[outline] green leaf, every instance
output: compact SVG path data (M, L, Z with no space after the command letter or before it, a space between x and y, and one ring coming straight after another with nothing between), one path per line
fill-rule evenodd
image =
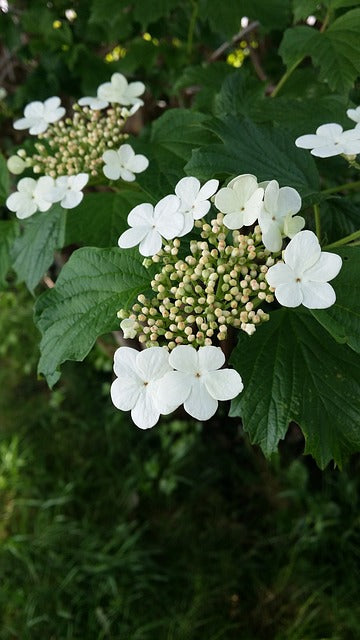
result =
M338 276L331 283L336 292L336 303L327 309L319 310L312 310L312 314L329 333L339 342L346 343L355 351L360 353L360 247L348 247L333 250L333 252L339 254L343 261L343 266Z
M19 231L18 223L14 220L9 221L0 221L0 288L4 288L6 285L6 276L11 264L10 257L10 253L11 247Z
M108 192L102 193L91 193L87 194L80 205L67 213L66 234L66 245L73 244L102 247L116 246L119 235L127 228L127 217L131 209L145 201L146 197L143 193L126 189L119 193Z
M186 67L175 83L173 89L176 94L183 90L187 89L192 97L191 104L193 109L197 109L201 111L211 113L213 109L213 104L216 93L220 91L224 78L234 73L233 68L225 62L221 61L207 64Z
M320 209L323 240L323 244L328 244L348 235L360 228L360 204L356 204L352 199L342 196L332 196L322 203Z
M142 27L145 28L149 25L164 17L164 18L168 17L170 11L178 5L178 0L151 0L151 3L147 0L138 0L134 4L133 15L135 20L141 23Z
M319 178L315 163L310 154L306 154L301 150L296 148L293 140L286 131L259 126L247 119L241 120L228 116L222 121L212 121L211 128L224 144L213 144L194 152L190 161L185 168L188 174L205 180L220 174L235 175L243 173L253 173L260 181L269 180L276 178L281 185L288 185L294 187L304 196L319 190Z
M323 33L313 28L305 26L299 26L285 31L279 52L285 64L289 68L300 59L310 55L315 66L319 67L319 75L321 80L327 82L332 90L345 93L351 88L360 71L360 49L359 42L360 20L360 9L354 9L346 13L333 22L327 30Z
M308 312L282 309L272 313L270 321L250 337L242 333L230 360L244 379L244 390L232 403L230 416L242 416L244 428L248 433L252 442L260 445L266 457L275 452L280 439L284 438L290 421L295 421L303 431L306 441L305 452L313 456L322 469L333 459L341 467L349 454L360 450L360 360L347 346L337 344Z
M316 15L318 11L319 5L318 0L293 0L293 10L295 22L306 18L310 15Z
M64 247L66 214L59 204L54 204L52 208L45 212L38 212L23 222L23 233L15 241L12 251L13 267L20 281L24 281L31 292L32 292L52 263L55 250Z
M4 204L9 194L10 187L9 174L7 167L6 160L2 154L0 154L0 205Z
M244 69L240 69L228 76L223 83L221 90L215 98L214 107L214 113L220 118L227 115L240 116L251 116L256 104L260 104L259 109L261 110L263 105L271 101L268 100L261 100L264 94L265 87Z
M213 140L213 136L208 129L203 126L206 120L206 115L183 109L171 109L165 113L153 123L149 141L134 140L133 146L136 151L143 153L149 158L150 164L147 170L137 176L137 180L140 185L155 201L172 192L178 180L185 175L184 166L191 156L192 149L202 147Z
M123 251L117 248L106 249L90 248L83 248L74 252L62 270L54 288L39 296L35 309L35 321L42 335L40 347L41 353L38 370L47 378L49 385L53 386L60 376L59 367L66 360L83 360L99 336L117 328L119 324L116 314L121 307L127 307L133 303L137 295L148 288L150 278L148 270L143 267L138 251Z

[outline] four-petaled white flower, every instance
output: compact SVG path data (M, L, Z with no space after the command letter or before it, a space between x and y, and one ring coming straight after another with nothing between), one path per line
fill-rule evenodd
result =
M111 77L111 81L100 85L97 91L97 97L110 103L118 103L125 106L139 104L143 105L143 101L138 97L143 94L145 90L145 85L141 82L136 82L128 83L127 79L121 73L114 73Z
M349 118L350 119L357 123L360 123L360 106L359 106L354 109L348 109L346 112L346 113Z
M109 106L109 104L107 100L101 99L97 97L86 96L84 97L83 97L78 100L78 104L81 106L87 106L92 110L101 110Z
M300 216L293 217L301 208L301 198L298 192L294 188L286 187L279 188L279 183L275 180L271 180L266 187L264 197L264 202L259 217L259 223L262 233L262 239L265 246L269 251L276 252L280 251L282 243L283 236L287 236L292 239L305 225L305 220Z
M120 237L118 241L119 248L128 248L133 247L139 244L139 250L142 256L153 256L161 249L162 243L162 237L168 240L175 238L183 228L183 215L178 211L180 202L176 195L168 195L160 200L155 207L148 203L144 203L137 206L130 211L127 220L131 228L125 231Z
M182 230L178 235L182 237L191 231L195 221L201 218L207 214L211 205L208 199L216 193L220 181L214 179L207 181L202 187L198 179L194 177L183 177L177 184L174 191L180 200L180 211L184 217L184 225Z
M223 221L225 226L230 229L238 229L245 225L248 226L254 223L257 219L261 210L264 190L258 184L256 177L250 174L243 174L231 180L226 187L219 190L215 197L215 205L222 213L226 214Z
M177 407L178 403L165 409L157 404L159 382L171 369L169 362L168 352L160 347L151 347L140 352L128 347L119 347L114 355L114 371L117 377L111 387L111 395L112 401L116 408L125 411L131 410L131 416L134 423L141 429L147 429L153 427L157 422L161 413L169 413Z
M62 118L65 113L65 108L60 106L61 101L59 97L51 97L44 102L36 101L29 103L25 108L24 113L24 117L14 122L13 126L17 130L29 129L29 134L36 135L45 132L48 127L49 123L53 123Z
M266 278L270 286L275 288L275 297L281 305L288 307L296 307L302 304L309 309L320 309L329 307L335 303L336 297L334 290L328 281L334 279L341 269L342 261L338 255L327 252L321 252L321 247L315 234L308 230L297 233L283 252L284 263L277 263L268 270Z
M295 143L298 148L311 149L311 154L318 157L325 158L343 154L346 155L355 155L360 153L360 127L357 126L351 130L344 131L340 124L330 123L319 126L316 131L316 135L314 134L303 135L296 139Z
M89 176L85 173L81 173L73 176L61 176L56 179L54 194L54 201L59 202L63 208L69 209L77 207L83 199L83 194L82 190L88 182Z
M130 144L122 144L118 150L109 150L105 151L102 157L105 163L103 170L104 175L111 180L116 180L120 178L125 181L131 182L136 179L135 173L140 173L146 170L149 164L148 160L145 156L140 154L136 155Z
M32 178L22 178L17 185L17 191L9 196L6 201L6 205L11 211L15 212L18 219L24 219L29 217L38 211L47 211L52 205L54 201L54 187L55 183L54 179L48 176L44 176L36 180Z
M158 391L158 405L163 413L168 413L170 408L182 404L189 415L199 420L207 420L215 414L218 406L218 400L228 400L237 396L243 390L243 384L239 373L232 369L220 369L225 361L225 357L220 347L204 346L196 350L191 346L175 346L169 357L169 363L175 370L166 374L159 384Z

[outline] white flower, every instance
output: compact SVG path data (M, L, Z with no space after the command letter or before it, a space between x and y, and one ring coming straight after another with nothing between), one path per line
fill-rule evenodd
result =
M1 101L6 98L7 94L7 92L5 88L1 87L0 88L0 101Z
M179 234L183 226L183 215L178 211L180 202L178 198L174 195L168 195L160 200L155 207L148 203L144 203L137 206L130 211L127 220L131 228L125 231L120 237L118 241L119 248L128 248L133 247L139 244L139 250L142 256L153 256L159 251L162 245L162 236L168 240L172 239Z
M220 369L225 361L225 357L220 347L204 346L196 350L191 346L177 346L170 352L169 363L176 371L171 371L165 375L158 387L158 404L162 411L167 411L168 406L178 406L183 403L188 414L199 420L207 420L216 413L218 405L218 400L228 400L237 396L243 390L243 384L239 373L232 369Z
M360 123L360 106L359 106L354 109L348 109L346 112L346 113L349 118L350 119L357 123Z
M24 117L14 122L14 128L17 130L29 129L29 134L36 135L45 132L49 123L53 123L62 118L65 113L65 108L60 106L61 101L59 97L51 97L44 102L36 101L29 103L25 108L24 113Z
M7 198L6 205L11 211L15 212L17 217L21 219L27 218L34 214L37 210L46 211L51 207L54 201L54 187L55 183L54 179L48 176L44 176L36 180L32 178L23 178L18 183L16 192L12 194Z
M301 198L299 194L295 189L286 186L281 188L276 180L271 180L266 187L264 197L264 202L259 217L259 224L261 228L263 242L265 246L269 251L276 252L280 251L282 243L283 236L293 237L305 226L305 220L300 216L293 217L301 208Z
M79 205L83 198L82 190L88 182L89 176L85 173L81 173L73 176L62 176L57 178L55 184L54 197L54 201L59 202L63 208L69 209L74 208Z
M147 429L153 427L157 422L161 413L167 413L176 408L176 404L172 407L161 409L157 405L158 388L164 375L171 370L168 360L168 352L161 347L151 347L140 352L128 347L119 347L114 355L114 371L117 377L111 387L111 396L113 404L119 409L125 411L131 410L131 416L134 423L141 429Z
M296 146L305 149L311 149L311 154L320 158L330 157L343 154L348 155L352 155L360 153L360 128L356 126L354 129L345 131L339 124L334 123L330 123L319 126L316 131L316 135L312 134L300 136L295 142Z
M125 340L126 339L132 339L136 337L137 333L138 324L135 320L128 318L126 318L121 321L120 326L120 327L123 332Z
M95 97L85 96L87 97L83 97L78 100L78 104L81 106L88 106L92 110L101 110L109 106L109 105L108 101Z
M116 180L120 178L125 181L131 182L136 179L135 173L140 173L146 170L149 164L148 160L145 156L140 154L136 155L130 144L122 144L118 150L109 150L105 151L102 157L105 163L103 170L104 175L111 180Z
M296 234L283 253L284 263L277 263L268 270L266 278L270 286L275 288L275 297L281 305L288 307L296 307L301 304L310 309L317 309L326 308L334 304L336 297L334 290L328 281L336 277L341 268L342 260L338 255L326 252L321 252L321 247L315 234L308 230L304 230Z
M238 229L245 225L248 226L254 223L257 219L261 210L264 190L258 184L256 177L250 174L243 174L230 181L227 187L221 189L215 196L215 205L221 212L225 214L224 219L225 226L230 229Z
M134 82L129 84L126 78L121 73L114 73L111 78L111 81L103 84L98 87L97 93L97 97L110 103L118 103L125 106L138 104L142 105L143 101L138 97L143 94L145 90L145 85L141 82Z
M200 219L208 213L211 205L209 198L214 195L219 185L219 181L214 179L206 182L202 187L198 179L194 177L183 177L177 184L174 191L180 200L180 211L184 217L184 225L182 230L179 234L180 238L190 232L194 224L194 220Z

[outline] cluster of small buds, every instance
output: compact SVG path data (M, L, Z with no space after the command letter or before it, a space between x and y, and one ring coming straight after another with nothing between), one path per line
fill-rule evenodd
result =
M129 136L121 132L129 114L128 110L120 105L114 104L105 111L93 110L86 106L82 107L75 103L73 117L50 124L45 132L37 136L39 141L35 143L36 151L30 158L26 158L27 166L31 165L35 174L44 174L55 178L64 175L76 175L83 172L87 173L94 177L102 175L103 161L102 157L104 152L109 149L118 147Z
M269 318L268 314L259 306L263 303L270 303L274 301L273 289L269 287L265 275L274 262L269 251L263 247L260 227L256 226L253 232L244 236L238 230L233 231L231 245L227 241L228 230L223 226L223 214L219 213L209 224L200 220L195 223L200 232L201 240L190 240L190 254L183 259L179 257L180 240L176 239L168 244L147 262L161 264L161 269L150 283L155 296L147 298L141 293L131 311L120 310L118 317L132 321L132 335L147 347L167 345L170 350L181 344L190 344L196 347L215 344L227 338L229 327L240 329L252 336L258 325Z

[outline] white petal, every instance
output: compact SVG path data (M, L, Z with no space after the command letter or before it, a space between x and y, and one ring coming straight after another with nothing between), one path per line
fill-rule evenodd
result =
M304 280L318 282L326 282L331 280L337 276L342 266L342 259L336 254L326 252L322 252L318 261L310 268L304 272Z
M322 158L333 157L340 154L344 152L341 144L329 142L327 144L316 148L311 151L312 155Z
M317 238L315 234L309 230L305 230L296 234L284 251L284 261L297 273L302 272L315 264L320 257L321 249Z
M120 167L120 177L123 181L130 182L134 182L136 178L134 173L133 173L127 169Z
M126 77L122 74L118 72L115 72L111 77L111 85L118 90L122 92L127 90L128 86L128 83Z
M128 347L119 347L114 354L114 371L117 377L133 377L137 378L139 377L136 364L136 359L138 352L136 349Z
M126 167L129 170L135 173L140 173L144 171L148 168L149 164L149 160L144 155L140 154L138 154L128 161Z
M282 244L282 235L279 226L276 221L272 221L268 226L268 228L262 233L262 238L265 248L272 252L276 252L280 251Z
M131 415L132 419L136 426L142 429L147 429L153 427L159 421L160 413L155 405L152 397L145 386L144 386L133 409L132 408Z
M226 187L219 190L215 197L215 205L218 210L225 214L230 214L238 210L238 200L236 194L233 189ZM237 228L236 226L232 228Z
M71 209L76 207L79 205L83 198L83 193L79 191L77 191L67 190L61 201L61 206L66 209Z
M303 297L301 288L300 283L294 281L290 283L282 284L276 287L275 292L275 296L279 303L283 306L293 308L298 306L302 303Z
M230 180L230 181L227 185L228 188L233 188L234 184L239 180L247 177L248 178L252 178L256 181L257 181L257 177L252 174L243 174L239 175Z
M29 128L30 124L31 121L27 118L21 118L19 119L13 123L13 128L17 130L24 130Z
M278 206L279 186L278 182L275 180L271 180L268 184L264 193L264 208L269 212L274 215L276 215Z
M133 98L131 99L136 98L144 93L145 89L145 85L141 82L139 81L135 81L137 82L133 82L128 85L126 93L128 97Z
M301 285L303 296L302 304L310 309L321 309L330 307L335 303L336 299L335 291L331 285L326 282L303 282Z
M128 229L122 233L118 240L118 246L125 249L133 247L141 243L149 231L149 226L135 226L137 227L132 227Z
M89 178L89 175L85 173L80 173L78 174L73 176L69 176L68 183L72 190L82 190L88 182Z
M48 112L54 111L59 107L61 103L61 99L57 96L53 96L45 100L44 105L44 111L50 111Z
M297 138L295 141L295 145L300 148L309 149L313 149L317 147L327 143L328 141L326 138L318 136L314 134L307 134Z
M342 143L343 152L347 155L357 155L360 151L360 139L356 139L358 140L346 141Z
M31 126L28 132L32 135L37 135L46 131L48 127L48 123L44 120L39 120Z
M36 204L39 210L43 212L48 211L51 207L53 203L40 197L39 197L35 199Z
M284 234L288 237L292 239L296 234L304 228L305 224L305 219L300 216L294 216L294 218L290 215L285 217L284 222Z
M209 201L205 200L206 201L202 201L196 202L192 209L192 216L194 220L197 220L205 216L208 212L211 206L211 204Z
M176 212L169 215L165 213L158 217L156 224L156 228L163 237L168 240L172 239L178 235L182 231L184 224L184 213Z
M6 201L6 205L10 211L14 212L21 211L26 211L31 208L35 207L35 208L32 212L33 214L36 210L36 203L28 194L19 192L15 192L8 197Z
M37 183L36 179L30 178L23 178L18 182L17 187L18 191L26 193L32 195L36 187Z
M120 165L120 160L119 155L117 151L110 149L112 150L107 150L103 153L102 158L105 163L109 165L119 167Z
M343 129L340 124L334 123L329 123L320 126L317 128L316 133L317 135L327 137L333 139L334 139L342 133Z
M171 371L158 381L154 387L156 391L156 397L154 397L154 402L159 409L160 413L165 414L169 413L182 404L186 400L190 393L193 379L193 375L180 371Z
M360 121L360 108L358 107L354 109L348 109L346 112L347 116L352 120L357 123L359 123Z
M146 226L150 227L154 224L153 219L153 214L154 210L153 206L149 203L143 203L138 205L131 210L128 216L127 221L130 226Z
M24 116L27 118L34 118L38 119L38 118L42 119L44 114L44 104L39 101L35 101L30 103L25 107L24 112Z
M284 216L290 213L295 215L301 208L302 201L299 194L294 188L290 187L282 187L279 191L278 197L277 208L277 212L280 216Z
M169 354L163 347L151 347L137 353L136 364L138 370L144 381L150 382L162 377L171 370L169 363Z
M141 255L146 256L152 256L156 254L161 248L162 244L162 240L161 236L156 229L151 229L140 243L139 247L139 251Z
M183 211L191 209L199 193L200 189L200 183L198 179L194 177L184 177L179 181L175 187L175 194L180 198L181 202L181 207Z
M117 165L114 163L110 164L105 164L103 168L103 172L105 176L106 177L110 180L118 180L120 177L121 172L121 168L120 164Z
M120 160L121 164L125 166L127 162L135 156L135 152L129 144L124 144L122 145L121 145L117 152L118 156Z
M232 369L223 369L218 371L213 371L205 376L205 386L210 395L217 400L221 400L223 401L231 399L237 396L243 389L243 385L242 380L238 372Z
M258 187L257 179L250 175L245 175L239 177L234 183L232 187L236 193L239 201L242 205L246 203L256 191Z
M199 201L207 200L214 195L218 188L219 184L219 180L213 179L211 179L206 182L201 188L196 199Z
M196 374L199 370L198 351L197 353L196 349L189 345L181 345L174 348L170 353L169 358L169 362L170 366L177 370L182 372Z
M155 223L164 215L170 216L174 213L178 211L180 205L180 201L178 197L174 195L168 195L161 199L156 205L154 211L154 219Z
M183 216L184 222L183 226L180 232L176 234L178 237L182 237L188 233L193 229L194 223L194 219L192 214L191 211L190 212L186 212L180 215L182 215Z
M184 403L184 407L188 414L198 420L205 421L212 417L216 412L218 405L218 401L211 396L207 390L205 384L196 378L192 385L190 393Z
M270 286L275 288L283 284L291 283L295 281L296 277L292 269L288 265L281 263L277 263L271 267L268 271L265 276L267 281Z
M199 371L204 372L214 371L222 367L225 362L225 356L223 352L220 347L210 346L199 347L198 353L198 357Z
M144 385L141 383L140 379L125 377L116 378L112 384L110 392L112 401L116 408L125 411L132 409L135 406Z
M260 213L262 205L263 193L263 188L258 188L251 196L246 202L244 209L244 225L248 226L254 223L257 219Z
M223 221L224 225L229 229L240 229L244 224L244 212L238 211L240 212L233 212L225 215Z

